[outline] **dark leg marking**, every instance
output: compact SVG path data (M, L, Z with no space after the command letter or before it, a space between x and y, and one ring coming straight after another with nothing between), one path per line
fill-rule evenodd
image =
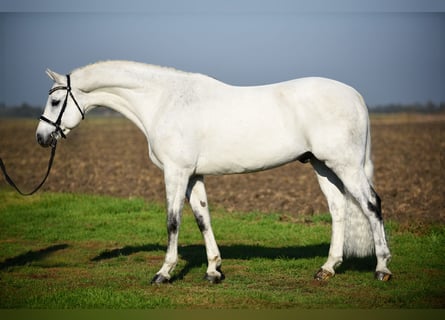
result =
M170 218L170 217L168 218L167 229L169 234L172 233L177 233L178 227L178 222L175 216Z
M195 218L199 228L201 232L203 232L207 230L207 229L202 216L200 215L196 215Z
M379 220L381 221L383 220L381 208L381 200L380 198L373 188L371 188L373 194L374 194L376 201L376 205L375 205L368 201L368 208L369 210L374 212Z

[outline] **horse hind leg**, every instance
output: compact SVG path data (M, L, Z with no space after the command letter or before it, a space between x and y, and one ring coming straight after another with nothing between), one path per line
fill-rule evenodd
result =
M206 252L208 261L208 266L206 274L204 278L212 283L220 283L225 277L221 270L221 256L212 230L208 205L206 193L203 178L202 176L194 176L190 179L186 194L195 217L196 221L205 241Z
M390 279L392 275L391 271L387 267L387 263L390 261L391 257L390 251L387 244L382 215L380 198L373 188L369 181L365 172L365 169L357 166L355 171L353 166L342 166L343 170L337 170L336 173L343 183L346 189L357 203L366 217L369 223L374 243L374 248L377 260L377 264L375 274L376 279L386 281Z
M346 199L343 184L333 172L321 161L313 157L310 161L316 173L320 187L327 200L329 209L332 219L332 228L331 241L328 258L325 263L313 277L317 280L323 281L335 276L335 269L343 262L343 254L345 227Z

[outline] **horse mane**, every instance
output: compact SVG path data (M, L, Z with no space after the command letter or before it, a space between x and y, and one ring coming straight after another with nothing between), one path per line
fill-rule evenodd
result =
M146 70L150 70L156 72L161 72L165 74L170 73L170 74L187 75L197 75L200 73L196 73L184 71L172 67L160 66L162 65L151 64L140 62L125 60L104 60L89 64L73 70L72 73L85 71L88 69L96 68L100 69L101 67L105 68L113 66L116 67L121 67L125 65L127 67L132 67L138 71L145 69Z
M174 68L137 62L122 60L104 60L78 68L72 71L72 76L76 78L77 83L83 90L88 92L97 88L99 83L103 87L122 86L130 88L137 87L141 82L158 81L160 80L169 83L173 83L177 80L182 79L188 79L187 81L194 79L214 79L205 75L198 73L194 73L178 70ZM124 78L128 79L126 83L121 82Z

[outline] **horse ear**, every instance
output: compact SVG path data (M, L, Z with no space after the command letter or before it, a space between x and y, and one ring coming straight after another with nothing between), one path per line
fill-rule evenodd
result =
M47 75L54 81L58 83L62 83L63 77L63 76L49 69L47 69L46 72Z

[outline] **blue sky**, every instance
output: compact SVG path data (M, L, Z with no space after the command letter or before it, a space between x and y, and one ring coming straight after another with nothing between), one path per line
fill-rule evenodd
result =
M100 60L117 59L133 60L174 67L183 70L207 74L222 81L236 85L251 85L271 83L307 76L320 76L332 78L350 84L361 92L370 106L392 103L445 102L445 1L379 1L297 1L285 0L263 1L206 1L202 0L182 1L104 1L0 0L0 103L42 105L46 100L46 93L52 82L43 74L47 67L61 73L66 73L77 67Z

